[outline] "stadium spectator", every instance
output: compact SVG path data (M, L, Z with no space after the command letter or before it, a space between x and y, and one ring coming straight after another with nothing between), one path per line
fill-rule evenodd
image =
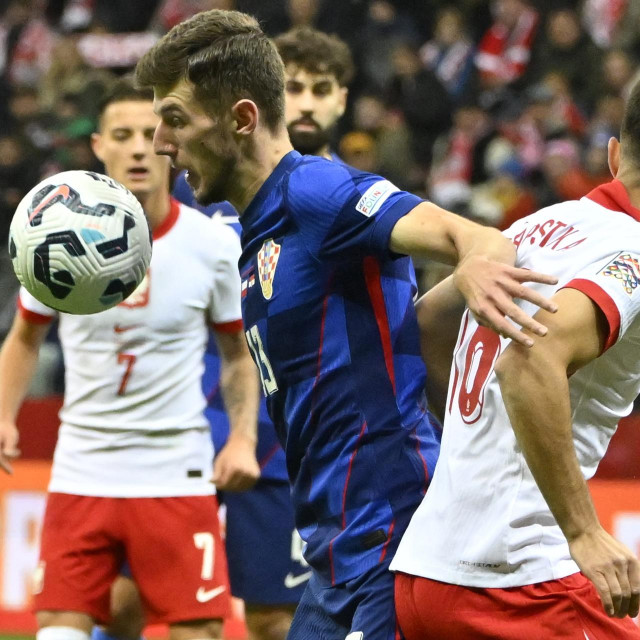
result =
M39 640L88 640L94 622L106 624L110 621L110 588L125 561L140 591L148 620L169 624L171 640L220 638L222 618L229 614L228 580L212 480L213 452L200 381L208 324L212 324L222 357L221 387L234 434L243 438L250 455L244 465L214 466L213 481L223 486L257 478L259 471L254 452L258 385L239 318L240 286L236 265L240 250L236 235L222 223L169 199L169 163L153 154L152 139L157 121L150 92L136 90L127 80L116 85L101 110L98 133L93 136L93 149L112 177L130 188L143 205L155 239L150 271L136 291L123 304L96 315L57 314L21 289L15 322L0 352L0 465L7 472L18 453L15 419L36 363L40 344L56 315L66 364L65 399L43 526L38 577L34 588Z
M511 84L522 77L528 66L538 26L539 16L527 0L493 0L492 5L495 21L479 42L475 58L475 63L480 75L481 86L489 90L498 89Z
M540 82L551 72L562 74L568 84L573 99L587 112L591 112L599 92L602 80L599 70L601 66L602 54L582 29L577 11L567 8L553 10L547 17L544 34L535 48L529 76ZM585 73L586 68L589 72Z
M640 639L640 631L631 618L638 614L640 603L640 563L633 552L602 529L586 484L594 474L621 417L629 414L640 389L640 276L638 247L640 242L640 86L634 86L622 124L621 142L612 137L608 145L608 160L614 180L591 191L585 198L553 205L517 222L504 233L516 245L518 266L554 272L560 284L535 288L553 297L559 309L555 317L542 310L534 316L549 325L549 332L528 351L479 325L468 315L450 280L431 290L418 305L424 339L443 334L442 318L462 317L462 330L454 321L438 362L425 355L435 378L453 377L447 397L442 452L431 486L406 532L391 567L396 571L396 604L400 625L407 640L474 640L481 637L503 640L574 638Z
M473 60L474 46L467 33L462 12L454 6L447 6L438 13L434 30L434 37L423 45L420 49L420 56L424 65L435 74L454 100L458 100L463 95L469 81L473 67Z
M393 254L415 253L460 263L457 280L473 299L491 305L498 331L518 335L489 290L500 288L507 307L515 285L519 296L530 297L518 279L549 279L486 259L495 255L509 262L513 247L493 230L473 224L399 190L383 179L325 159L299 155L290 145L284 115L284 71L282 62L254 19L242 13L211 11L197 16L170 31L137 63L137 79L142 85L155 87L155 107L161 118L154 137L155 150L189 172L188 181L201 205L227 198L239 209L244 249L239 265L245 288L243 312L247 337L260 373L269 411L285 448L298 529L306 544L305 557L314 571L296 611L288 638L364 636L371 640L397 637L387 565L398 536L407 524L417 497L424 493L436 457L438 435L422 402L423 368L419 355L413 305L413 276L410 261ZM219 65L231 54L235 66ZM530 322L521 314L515 321Z

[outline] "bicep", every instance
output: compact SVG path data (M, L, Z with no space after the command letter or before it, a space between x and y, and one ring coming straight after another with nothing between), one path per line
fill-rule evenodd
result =
M232 362L245 357L250 357L244 333L244 331L236 331L230 332L216 331L214 328L214 335L219 352L223 362Z
M39 348L49 331L50 323L38 323L32 322L26 319L18 312L14 319L10 335L23 344L28 347L35 349Z
M604 313L592 299L577 289L565 288L557 291L551 300L557 304L558 310L555 314L541 310L533 317L549 329L545 337L535 336L535 345L530 348L511 343L499 359L497 365L498 370L504 366L506 361L510 361L517 366L531 364L535 359L550 366L555 365L564 369L570 375L596 358L603 352L609 331L608 321Z

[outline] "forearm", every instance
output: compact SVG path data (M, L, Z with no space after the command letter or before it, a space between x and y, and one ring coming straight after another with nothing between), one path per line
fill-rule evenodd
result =
M508 349L517 349L517 355L498 362L496 369L500 383L504 402L519 445L535 480L543 496L566 538L571 542L577 535L599 528L599 522L584 478L578 462L573 441L570 402L566 370L534 349L529 352L518 345L511 345Z
M222 397L229 420L231 436L241 436L257 443L257 418L259 406L259 382L256 367L249 355L224 362L223 363L220 382Z
M39 345L30 344L20 339L13 329L9 334L0 352L0 421L15 422L18 412L27 392L36 369L39 350Z
M455 265L467 257L475 255L513 264L515 257L515 250L511 242L495 229L480 225L443 209L431 203L423 203L397 222L393 230L390 241L391 250L400 253L427 258L448 264Z

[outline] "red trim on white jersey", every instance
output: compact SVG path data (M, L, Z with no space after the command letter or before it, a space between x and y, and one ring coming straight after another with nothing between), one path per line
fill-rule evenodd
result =
M152 231L152 239L155 241L168 233L174 226L178 219L180 211L180 205L178 201L173 198L170 198L170 207L168 215L156 229Z
M609 327L609 332L603 348L603 352L615 344L618 338L620 329L620 313L616 304L606 291L592 281L584 279L576 278L567 283L563 288L570 288L578 290L586 295L599 307L606 317Z
M243 331L243 321L240 319L222 323L211 323L211 326L215 331L223 333L237 333Z
M18 297L17 301L18 313L20 314L21 318L28 322L35 324L48 324L55 318L52 316L47 316L30 310L24 307L19 297Z
M636 208L631 204L627 190L619 180L614 180L596 188L586 195L587 198L604 207L613 211L626 213L640 223L640 209Z

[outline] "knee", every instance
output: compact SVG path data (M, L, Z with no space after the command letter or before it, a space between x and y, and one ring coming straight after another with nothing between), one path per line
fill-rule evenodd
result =
M246 616L247 625L252 640L285 640L291 625L294 611L293 607L267 607L263 608L253 608L247 609Z

